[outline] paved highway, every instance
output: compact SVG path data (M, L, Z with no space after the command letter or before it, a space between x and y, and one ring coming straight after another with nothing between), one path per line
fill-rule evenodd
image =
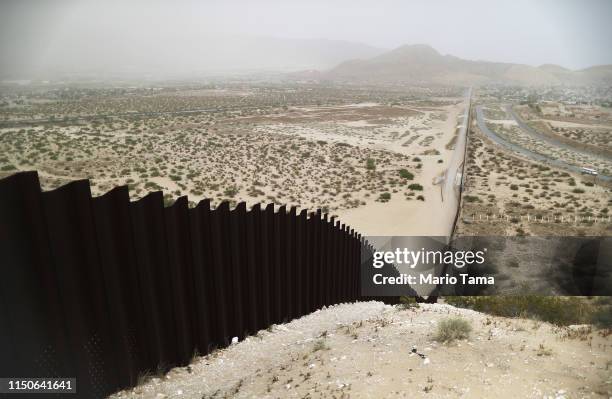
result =
M491 130L487 127L481 105L476 107L476 117L479 128L487 137L497 144L504 147L529 159L537 161L578 174L582 173L581 167L567 163L561 160L553 158L549 156L534 152L521 146L507 140ZM597 178L604 181L612 182L612 176L603 175L599 174Z
M589 151L588 149L581 149L570 145L560 140L548 136L541 133L527 124L522 118L518 116L516 112L513 110L511 105L506 105L505 108L507 114L516 121L518 125L522 130L533 138L547 143L554 146L571 151L582 153L586 155L596 157L605 161L611 161L612 158L593 151Z

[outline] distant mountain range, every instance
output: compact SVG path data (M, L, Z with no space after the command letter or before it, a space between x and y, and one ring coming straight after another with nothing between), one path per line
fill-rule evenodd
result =
M44 49L23 49L17 41L0 44L0 79L19 79L65 77L77 75L130 77L135 78L148 76L161 77L196 77L210 75L227 75L257 72L285 72L309 69L327 70L348 59L368 59L381 54L386 50L359 43L337 40L315 39L285 39L269 37L255 37L239 35L204 35L192 38L180 32L168 37L161 35L154 40L135 34L126 36L109 30L102 41L99 37L83 35L70 35L54 42L52 47Z
M576 71L569 70L557 65L544 65L537 67L518 64L466 60L450 55L442 55L427 44L405 45L390 51L360 43L338 40L316 39L288 39L234 35L202 35L194 38L178 31L174 36L160 35L153 40L138 34L127 35L109 30L102 39L94 35L68 35L61 40L54 41L51 47L44 49L23 49L19 42L8 41L0 46L0 79L19 79L65 77L73 76L147 78L191 78L264 72L279 73L291 79L300 79L363 83L384 83L472 85L496 83L527 85L612 85L612 65L598 66Z
M597 66L577 71L566 69L560 66L547 64L537 67L519 64L466 60L450 55L442 55L430 46L419 44L402 46L393 50L368 58L345 61L330 70L322 72L310 71L293 75L297 78L351 82L372 83L439 84L445 85L452 84L473 85L497 83L504 84L529 85L612 85L612 65Z

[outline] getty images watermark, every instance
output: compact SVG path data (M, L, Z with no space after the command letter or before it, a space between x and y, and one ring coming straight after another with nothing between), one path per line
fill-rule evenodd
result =
M406 267L412 270L418 268L434 268L441 265L453 266L458 269L471 265L481 265L485 263L486 248L477 251L469 250L465 251L457 250L427 250L423 248L415 251L408 248L396 248L389 251L374 251L372 257L372 266L376 269L381 269L386 265L394 265L397 270L401 271ZM457 284L459 280L462 284L475 285L495 285L495 276L471 276L467 273L459 273L457 277L450 274L438 275L434 272L413 274L401 273L396 276L386 276L381 273L374 273L372 281L375 285L394 284L407 284L412 286L422 284Z
M363 296L431 295L526 295L536 293L543 295L612 295L612 284L609 277L612 273L612 237L580 236L463 236L450 239L442 237L387 236L367 236L364 241L361 252L361 291Z

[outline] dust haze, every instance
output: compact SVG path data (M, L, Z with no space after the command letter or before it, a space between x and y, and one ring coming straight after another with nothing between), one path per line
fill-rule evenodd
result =
M10 1L0 4L0 77L4 79L52 78L79 75L155 78L195 77L203 75L240 73L258 71L289 72L309 69L328 70L347 60L371 58L400 46L420 43L430 45L442 54L448 54L468 60L480 60L531 65L556 64L573 70L612 63L611 28L607 21L612 12L612 5L605 1L555 1L495 3L475 0L458 2L394 1L334 1L286 2L268 0L259 2L237 1L174 2Z

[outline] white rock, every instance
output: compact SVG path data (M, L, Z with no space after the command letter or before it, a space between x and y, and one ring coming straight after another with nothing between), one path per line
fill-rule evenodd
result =
M423 364L425 365L430 364L430 360L429 358L425 358Z
M231 344L234 345L238 343L238 337L233 337L231 341Z

